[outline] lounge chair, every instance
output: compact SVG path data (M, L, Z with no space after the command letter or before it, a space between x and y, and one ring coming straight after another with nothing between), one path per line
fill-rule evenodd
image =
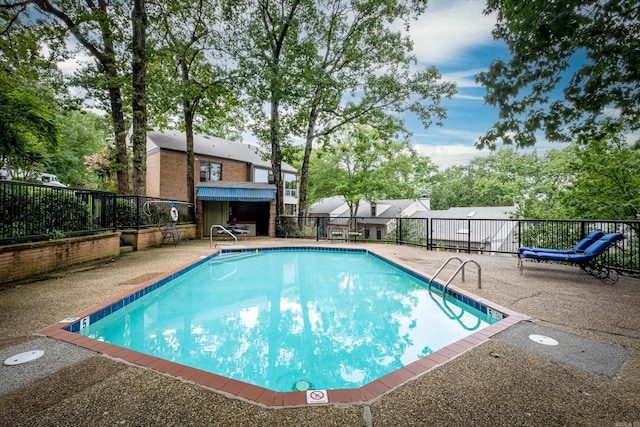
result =
M558 261L577 265L584 271L591 275L604 281L608 280L611 275L611 269L596 262L596 258L607 250L612 245L624 238L623 234L619 233L611 233L605 235L601 238L590 245L582 252L561 253L553 251L535 251L525 250L518 254L520 271L523 272L523 259L529 259L537 261Z
M599 230L594 230L576 244L573 248L569 249L561 249L539 248L519 247L519 253L522 253L526 251L535 252L558 253L562 253L566 254L573 253L580 253L587 249L590 245L604 236L603 232Z

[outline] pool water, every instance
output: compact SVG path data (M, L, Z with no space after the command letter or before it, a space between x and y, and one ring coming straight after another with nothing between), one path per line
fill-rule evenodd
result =
M366 251L260 250L215 256L146 295L80 330L81 334L119 346L277 391L291 391L297 388L328 389L356 388L394 371L497 321L492 316L449 296L445 300L439 292L429 292L423 280Z

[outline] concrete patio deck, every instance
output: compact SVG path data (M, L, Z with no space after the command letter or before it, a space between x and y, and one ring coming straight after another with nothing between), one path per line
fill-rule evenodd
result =
M45 356L24 366L23 371L0 365L0 425L49 426L67 425L204 426L266 425L369 426L477 425L506 426L640 426L640 280L622 277L615 285L606 285L573 267L547 264L527 263L521 276L513 256L471 255L482 267L482 289L477 289L475 271L468 269L466 282L454 281L455 286L531 318L530 322L518 324L375 399L363 402L274 408L251 403L222 392L114 358L39 336L40 330L212 252L206 240L124 254L117 259L58 272L32 281L0 286L0 355L10 355L39 346L52 346ZM431 276L451 253L390 245L362 245L425 274ZM315 241L272 239L247 239L241 243L248 247L315 245ZM553 350L521 338L533 331L555 337L561 343ZM347 244L329 243L333 247Z

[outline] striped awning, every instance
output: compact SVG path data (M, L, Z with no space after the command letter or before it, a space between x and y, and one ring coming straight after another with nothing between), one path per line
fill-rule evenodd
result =
M251 202L271 202L275 201L275 189L235 188L221 188L201 187L197 189L197 199L205 201L228 201Z

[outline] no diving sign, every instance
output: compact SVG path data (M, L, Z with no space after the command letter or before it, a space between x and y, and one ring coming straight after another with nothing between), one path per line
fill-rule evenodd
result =
M327 392L326 390L308 390L306 391L307 403L311 404L314 403L328 403L328 399Z

